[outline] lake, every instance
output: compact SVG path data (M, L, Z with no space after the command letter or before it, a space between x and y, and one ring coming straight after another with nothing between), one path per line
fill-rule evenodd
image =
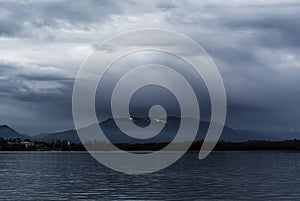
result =
M32 201L43 200L156 200L242 200L300 200L300 153L276 152L214 152L203 160L198 160L196 152L187 153L184 157L171 166L161 171L145 175L127 175L110 170L97 162L89 154L82 152L0 152L0 200L28 200Z

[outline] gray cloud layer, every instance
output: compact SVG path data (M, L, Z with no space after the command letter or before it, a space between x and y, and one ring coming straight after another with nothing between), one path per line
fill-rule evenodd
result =
M300 38L300 4L296 1L250 1L246 2L229 1L225 3L221 1L211 1L204 3L197 1L153 1L149 2L133 1L86 1L82 2L66 1L0 1L0 10L0 124L8 124L25 133L60 130L73 127L71 109L71 98L73 82L80 65L93 50L95 46L113 35L139 28L166 28L186 34L196 41L205 48L215 61L223 77L228 97L228 125L239 128L263 130L281 129L286 130L300 130L298 119L300 119Z

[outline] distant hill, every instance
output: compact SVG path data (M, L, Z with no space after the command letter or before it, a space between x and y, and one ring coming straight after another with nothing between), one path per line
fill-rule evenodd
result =
M287 140L300 139L300 130L293 130L295 129L289 130L278 130L273 129L275 130L266 130L264 131L254 130L250 132L255 133L258 135L262 135L260 134L272 136L275 138Z
M16 139L18 138L23 139L30 138L29 136L23 135L19 133L15 130L11 128L7 125L1 125L0 128L0 138L9 139Z
M225 125L222 132L220 140L224 141L233 142L242 142L252 140L260 140L277 141L282 140L282 138L270 136L263 133L257 133L243 130L235 129L229 127ZM198 136L197 134L196 140L202 140L204 139L207 132L208 128L210 124L209 122L201 122L199 131L198 132ZM202 123L202 127L201 125Z
M99 124L107 136L112 142L117 143L138 143L161 142L165 142L172 141L176 134L178 128L180 124L180 118L176 117L169 117L164 128L161 133L154 137L149 139L143 140L137 140L133 138L127 136L123 134L117 127L113 119L109 119ZM220 140L227 141L235 142L239 142L251 140L268 140L273 141L282 140L281 138L277 138L262 134L258 134L251 132L241 130L237 130L229 127L228 126L224 126L222 134ZM210 122L205 121L201 121L199 125L201 129L199 129L195 140L202 140L205 138ZM133 118L132 121L136 124L143 127L147 126L151 121L147 118ZM156 123L165 123L160 121L156 121ZM191 121L199 121L195 119L191 119ZM125 122L129 120L124 119Z
M180 124L180 118L176 117L168 117L167 121L163 122L158 119L152 119L155 123L160 124L165 124L164 128L161 133L152 138L143 140L133 138L126 135L120 131L115 123L114 119L108 119L98 124L104 132L111 142L118 143L138 143L161 142L167 142L172 141L177 133L178 128ZM21 134L6 125L2 125L4 126L0 126L0 138L17 138L24 139L29 138L35 141L41 141L50 142L58 140L67 140L76 143L81 143L76 130L68 130L60 132L50 133L44 133L31 137ZM220 140L234 142L241 142L251 140L265 140L274 141L285 140L279 136L275 137L261 133L234 129L227 126L224 127ZM195 140L203 140L207 132L210 123L206 121L201 121L200 124L200 129L199 129ZM131 121L138 125L142 127L146 127L150 122L150 118L132 118L130 119L120 118L119 121ZM190 121L199 121L194 119L190 119ZM187 131L187 135L190 133Z
M50 142L58 140L65 140L70 141L76 143L80 143L80 140L77 134L76 130L69 130L60 132L52 133L46 133L40 134L36 136L32 137L33 140L40 141Z
M161 142L167 142L172 141L176 134L178 128L180 124L180 118L174 117L169 117L164 128L161 133L154 137L149 139L142 140L133 138L126 135L119 130L113 119L108 119L98 124L104 132L111 142L118 143L138 143ZM237 130L226 126L225 125L220 140L226 141L237 142L241 142L251 140L266 140L275 141L282 140L281 138L277 138L262 134L263 133L257 134L254 132L250 132L241 130ZM44 133L34 137L35 140L44 141L49 142L59 140L68 140L77 143L81 142L77 134L76 130L67 130L67 131L52 133ZM210 123L205 121L200 121L200 128L198 132L195 140L203 140L207 132ZM119 121L132 121L136 124L142 127L147 126L150 122L150 118L134 118L130 119L120 118ZM157 123L165 124L163 122L156 119L151 119ZM191 121L197 121L196 119Z
M48 135L52 134L50 133L43 133L33 136L34 139L40 139L47 136Z

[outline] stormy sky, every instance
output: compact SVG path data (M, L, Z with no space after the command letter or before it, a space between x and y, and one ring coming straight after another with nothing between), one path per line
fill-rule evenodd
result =
M300 25L300 2L286 0L261 1L154 1L6 1L0 1L0 124L7 124L19 131L30 135L42 132L49 132L73 128L72 111L72 92L74 80L81 64L94 50L96 46L108 38L121 33L140 28L159 28L168 29L182 33L190 37L202 46L214 60L223 78L227 96L228 106L227 125L236 128L251 130L267 130L295 132L300 131Z

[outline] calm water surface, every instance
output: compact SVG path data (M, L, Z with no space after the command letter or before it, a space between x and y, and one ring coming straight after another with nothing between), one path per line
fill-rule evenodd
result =
M110 170L97 162L88 153L68 152L29 153L25 152L18 153L0 152L0 201L11 200L15 201L22 200L28 200L32 201L43 200L157 200L273 200L300 200L300 153L268 152L215 152L203 160L197 160L197 153L189 153L176 163L168 168L156 173L145 175L127 175Z

